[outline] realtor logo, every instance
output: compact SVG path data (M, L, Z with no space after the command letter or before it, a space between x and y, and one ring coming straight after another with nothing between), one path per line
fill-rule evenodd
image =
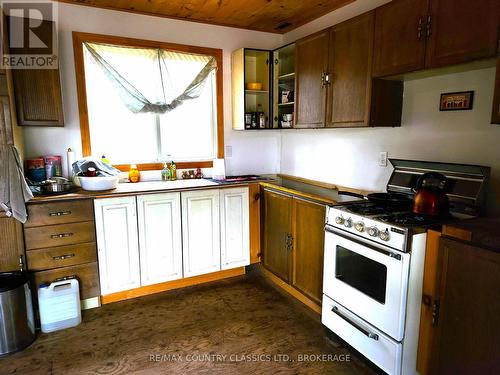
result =
M57 15L57 3L45 0L17 1L13 0L0 0L2 12L1 25L2 34L0 54L1 58L0 63L2 69L58 69L57 31L56 27Z

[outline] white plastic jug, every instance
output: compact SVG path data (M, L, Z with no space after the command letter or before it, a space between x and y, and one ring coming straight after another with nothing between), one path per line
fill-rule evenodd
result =
M76 326L81 323L81 313L79 291L79 281L74 279L53 282L49 285L43 284L39 286L38 293L39 310L40 316L41 330L46 333Z

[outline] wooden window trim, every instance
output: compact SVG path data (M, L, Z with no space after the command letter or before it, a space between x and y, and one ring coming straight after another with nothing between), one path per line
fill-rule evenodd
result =
M215 57L217 63L216 80L217 132L217 158L224 158L224 129L223 106L223 51L220 49L163 42L138 39L108 35L97 34L78 32L72 31L74 56L78 103L83 156L91 156L91 150L89 121L86 92L86 84L85 80L83 46L83 42L98 43L103 43L135 47L158 48L183 52L209 55ZM180 162L176 164L179 169L196 168L208 168L212 167L212 161L196 161L192 162ZM140 170L155 170L164 168L162 163L147 163L143 164L137 164ZM129 170L129 164L113 165L124 172Z

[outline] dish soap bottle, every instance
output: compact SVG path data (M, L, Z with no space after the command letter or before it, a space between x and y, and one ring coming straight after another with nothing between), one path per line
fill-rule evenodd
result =
M167 161L166 163L165 161L163 170L161 172L161 177L163 181L167 181L170 180L170 170L168 166Z
M176 165L173 159L170 165L170 179L173 181L177 179Z
M139 182L140 178L140 173L136 165L134 164L130 166L132 167L131 168L129 172L129 180L132 184L133 183Z
M102 155L101 159L103 163L110 164L109 160L107 159L105 155Z

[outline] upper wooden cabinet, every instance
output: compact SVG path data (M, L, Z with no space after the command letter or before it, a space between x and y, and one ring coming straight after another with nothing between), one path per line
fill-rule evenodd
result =
M296 110L296 122L295 127L300 128L308 128L325 127L326 93L326 75L328 67L328 54L329 34L327 30L323 32L307 37L296 42L296 96L295 100Z
M374 17L373 13L369 13L338 25L332 28L330 34L330 83L328 87L327 127L352 126L367 123L369 119L371 80L371 61L373 45L373 33Z
M16 104L18 125L27 126L64 126L63 109L59 69L13 69L12 72ZM43 20L38 32L56 32L55 26L54 22ZM16 48L17 52L21 48Z
M500 4L497 0L481 0L472 2L467 0L396 0L376 9L374 57L373 69L374 76L389 76L428 68L432 68L461 63L478 59L496 56L497 47Z
M496 0L431 0L429 11L429 37L426 50L426 67L431 68L460 63L495 56L497 52L500 12L500 1Z
M373 76L383 76L424 69L425 59L426 21L428 10L428 0L395 0L375 10L375 32L374 49Z
M296 127L302 128L382 126L399 126L401 122L403 83L396 81L386 81L372 78L374 12L369 12L335 26L330 29L297 42L297 93L296 97L297 119Z

